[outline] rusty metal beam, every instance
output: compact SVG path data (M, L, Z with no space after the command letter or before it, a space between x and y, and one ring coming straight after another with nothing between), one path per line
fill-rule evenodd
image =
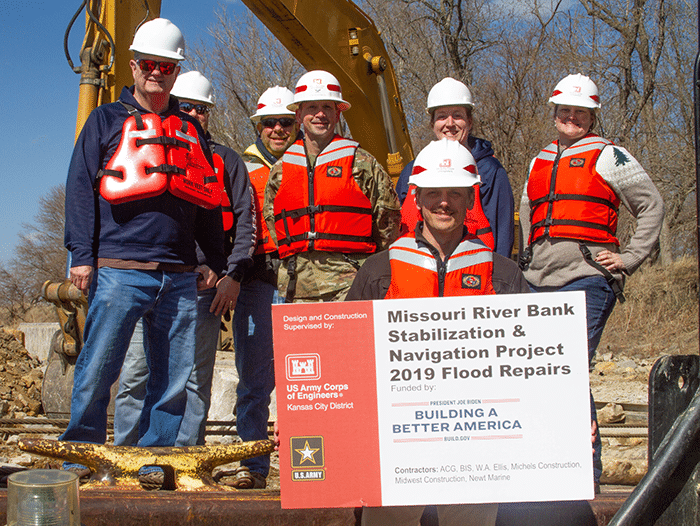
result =
M355 509L305 509L283 510L280 505L279 491L269 490L257 490L206 492L179 492L157 491L151 492L111 489L98 489L80 492L81 523L85 526L192 526L218 526L223 523L229 526L246 526L261 524L268 526L303 525L314 526L355 526ZM595 500L587 502L527 503L505 504L500 506L497 526L549 526L565 524L569 526L605 526L630 492L620 491L598 495ZM6 523L7 499L7 490L0 490L0 524Z

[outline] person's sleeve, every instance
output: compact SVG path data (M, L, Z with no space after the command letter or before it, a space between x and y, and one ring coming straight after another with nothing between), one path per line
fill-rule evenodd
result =
M530 164L528 172L528 179L526 179L521 196L519 212L520 251L521 255L523 251L528 246L528 242L531 226L530 206L527 191L529 176L530 173L534 164L534 158Z
M207 266L214 272L219 275L226 269L226 257L224 253L224 238L222 212L220 205L213 209L206 209L197 205L196 211L195 226L195 236L197 255L199 262L205 261ZM207 142L204 137L198 122L196 122L201 147L208 161L213 169L213 158Z
M365 267L361 267L357 273L349 290L344 300L345 301L356 301L370 299L366 297L368 294L368 278L367 273L361 270Z
M506 172L502 165L494 157L490 157L488 165L489 176L487 180L489 184L480 187L480 194L482 206L485 215L492 229L495 239L495 252L509 258L512 251L514 236L514 201L513 192Z
M493 255L493 271L492 278L493 286L497 294L530 293L530 288L524 276L516 263L510 259L495 253Z
M656 187L649 176L637 160L624 148L615 145L604 148L596 164L596 170L610 185L620 198L624 205L636 219L636 227L629 242L620 255L628 274L633 273L650 254L658 240L662 226L664 214L664 208L663 201Z
M249 177L244 163L238 154L229 150L226 160L225 166L230 183L230 198L234 219L233 246L227 261L227 274L240 281L244 274L253 264L252 255L254 251L256 242L256 230L254 208L254 197Z
M384 251L373 255L368 259L358 271L349 291L345 298L345 301L351 301L383 299L386 295L390 284L391 278L390 265L388 251Z
M195 237L198 251L201 251L201 257L198 252L198 260L205 261L207 266L219 276L226 269L226 257L224 253L224 240L223 225L221 207L217 207L213 209L206 209L197 205L195 224Z
M361 148L356 151L356 159L353 165L353 175L364 194L368 197L372 205L373 230L372 235L378 251L384 250L398 237L401 214L400 209L401 207L393 184L389 176L375 158Z
M96 265L97 252L96 254L98 231L97 216L98 198L94 187L96 176L102 165L102 140L107 129L99 115L94 111L86 122L76 142L70 162L66 185L64 242L66 247L71 254L71 266Z
M282 181L282 162L280 159L271 169L267 184L265 188L263 207L263 218L267 225L271 239L276 245L277 243L274 215L274 201Z
M413 166L413 162L409 162L403 169L400 174L396 186L396 192L398 196L400 204L402 205L408 193L409 185L408 183Z

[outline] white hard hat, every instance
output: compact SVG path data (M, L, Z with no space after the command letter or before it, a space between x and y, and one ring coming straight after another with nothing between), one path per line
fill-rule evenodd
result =
M336 103L338 110L345 111L351 107L350 103L342 99L342 94L340 85L336 77L328 72L320 70L315 70L302 75L296 85L293 103L286 105L289 110L296 110L301 102L312 101L331 101Z
M423 188L468 187L481 183L475 160L469 150L456 141L443 138L443 139L429 143L416 157L411 175L408 184Z
M435 108L443 106L462 106L473 107L474 105L471 93L467 86L463 83L450 77L446 77L432 87L428 95L426 112L430 114Z
M148 55L152 55L177 60L184 60L185 44L184 38L180 30L169 20L162 18L157 18L141 25L135 35L129 50Z
M279 115L287 115L294 116L295 112L287 108L294 103L294 95L288 88L275 85L277 86L269 88L262 94L258 100L257 109L256 113L249 118L255 123L259 122L264 116Z
M213 90L211 82L197 70L179 74L176 80L170 94L180 99L191 100L213 105Z
M597 110L600 109L600 101L598 89L595 83L588 77L579 73L570 75L561 80L556 86L551 96L548 101L550 105L564 105L588 108Z

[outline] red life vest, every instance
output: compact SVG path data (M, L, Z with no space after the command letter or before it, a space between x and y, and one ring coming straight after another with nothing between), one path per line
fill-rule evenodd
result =
M233 228L234 219L233 210L225 182L226 173L223 159L218 153L212 153L214 164L214 171L221 189L221 202L223 226L224 232L227 232Z
M475 189L475 197L474 204L471 210L467 210L464 224L467 228L469 232L475 234L487 246L493 251L495 248L495 241L492 229L483 211L481 203L478 185ZM422 221L422 215L416 205L415 186L410 186L401 210L401 223L400 230L401 234L412 232L419 221Z
M141 144L142 140L163 136L161 118L155 114L140 115L140 122L133 116L127 118L123 125L121 140L115 152L104 169L98 174L100 194L110 203L115 204L156 196L166 191L168 179L167 173L160 171L166 164L165 150L162 145L153 143Z
M265 189L269 177L270 167L256 155L256 161L246 161L246 166L250 179L251 184L254 190L256 208L257 240L254 254L258 254L271 253L276 251L277 247L273 241L262 213ZM257 149L249 148L245 153L252 155L256 154Z
M99 192L109 203L116 204L159 195L167 190L179 197L205 208L214 208L221 203L221 189L199 143L196 129L175 115L164 118L152 113L142 115L134 108L124 104L130 114L123 124L121 140L114 154L98 175Z
M527 191L531 209L531 228L529 241L530 245L542 237L575 239L600 243L620 243L615 236L618 219L619 197L603 178L596 172L595 165L604 147L613 143L595 135L590 134L559 154L556 141L541 151L535 160L528 179Z
M418 245L414 231L400 238L389 247L389 252L391 271L391 281L385 299L481 295L496 294L492 284L493 264L493 251L484 245L477 237L470 234L465 237L446 261L444 272L438 269L441 264L427 247Z
M308 169L303 140L298 140L283 154L283 172L281 184L274 202L274 217L280 257L285 258L298 253L313 250L350 253L373 253L377 249L372 237L372 203L359 187L352 174L353 162L358 143L336 135L326 149L318 155L313 172Z
M163 121L163 130L168 137L176 137L182 141L177 147L167 147L168 164L185 168L184 172L179 169L170 175L168 190L176 196L205 208L212 209L220 206L222 189L212 168L207 160L199 142L196 128L186 121L181 121L177 116L171 116Z

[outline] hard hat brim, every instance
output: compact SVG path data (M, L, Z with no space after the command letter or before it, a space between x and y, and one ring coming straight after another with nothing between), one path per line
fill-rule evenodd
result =
M295 111L299 108L300 104L304 102L321 101L327 101L335 103L339 111L345 111L351 108L351 104L343 99L339 100L329 99L323 98L325 99L311 99L303 100L291 103L286 106L288 110Z

